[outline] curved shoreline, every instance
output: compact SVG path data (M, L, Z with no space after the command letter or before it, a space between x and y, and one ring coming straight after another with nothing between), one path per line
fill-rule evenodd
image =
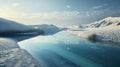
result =
M0 67L41 67L39 63L32 57L32 55L25 50L20 48L18 44L16 44L18 43L13 40L5 38L0 38Z

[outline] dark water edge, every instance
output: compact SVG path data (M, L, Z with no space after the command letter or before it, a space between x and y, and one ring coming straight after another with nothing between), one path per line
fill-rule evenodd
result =
M32 34L12 34L8 35L10 34L6 35L8 34L2 35L0 35L1 38L9 38L14 40L18 42L28 39L34 37L41 35L39 34L34 33Z

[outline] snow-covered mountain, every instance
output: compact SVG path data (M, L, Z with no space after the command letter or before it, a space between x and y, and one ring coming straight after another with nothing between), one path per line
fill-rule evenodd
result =
M48 35L56 33L62 30L60 28L56 26L51 24L52 25L45 24L41 24L43 25L32 25L31 27L35 28L37 30L43 30L45 35Z
M29 26L18 23L17 22L6 19L0 18L0 36L8 36L15 35L28 34L43 34L43 32L44 31L40 30L39 31Z
M32 28L28 26L18 23L17 22L6 19L0 18L0 32L13 31L25 31L33 29Z
M96 28L109 26L119 26L120 24L120 17L110 17L103 19L99 21L94 22L87 25L85 26L88 28Z
M71 33L76 35L82 38L90 39L94 39L100 41L106 41L115 42L119 42L120 44L120 17L109 17L107 18L106 18L102 20L91 23L86 25L86 27L84 31L72 31Z

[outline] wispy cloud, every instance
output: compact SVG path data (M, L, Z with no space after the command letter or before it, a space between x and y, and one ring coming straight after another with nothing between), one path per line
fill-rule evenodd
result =
M29 18L37 18L46 19L50 19L57 20L55 19L60 20L65 20L69 19L67 20L76 18L80 17L80 12L76 11L68 11L60 12L54 11L56 12L43 13L36 13L30 14Z
M14 20L27 24L38 24L51 23L49 24L53 23L58 24L57 22L65 23L66 25L67 22L71 23L75 23L80 19L81 15L79 11L65 11L59 12L61 11L49 12L45 12L31 13L32 14L21 11L15 10L13 11L9 9L5 9L7 10L0 10L0 16L5 18L9 18L13 20ZM9 12L10 13L7 12L8 10Z
M92 7L93 10L102 8L108 5L106 4L102 4L104 5L100 5Z
M71 6L70 5L66 5L66 8L71 8Z
M41 22L44 23L42 22L46 23L50 23L59 24L64 23L62 24L73 23L79 22L78 21L80 18L81 17L80 12L76 11L66 11L60 12L54 11L56 12L51 12L47 13L49 12L45 13L34 13L26 15L25 18L28 17L26 18L31 20L37 24L40 24ZM58 23L59 21L60 23ZM33 21L33 20L34 20L35 21ZM39 21L39 22L38 23L38 21Z
M12 6L16 6L15 7L20 5L18 4L20 3L12 3Z

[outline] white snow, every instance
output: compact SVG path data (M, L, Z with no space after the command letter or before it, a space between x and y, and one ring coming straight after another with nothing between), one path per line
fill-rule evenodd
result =
M92 35L94 35L92 34L96 35L94 39L101 41L107 41L116 42L120 42L120 26L119 25L120 21L120 17L109 17L102 20L98 21L97 21L93 23L88 24L86 29L83 31L71 31L71 33L78 36L82 38L88 38ZM112 24L109 24L110 23Z
M109 26L119 26L120 24L120 17L107 17L109 18L105 18L105 19L94 22L87 25L86 26L86 27L91 28L96 28Z
M25 50L20 48L19 47L17 44L18 43L13 40L4 38L0 38L0 67L40 67L39 63Z
M19 46L15 44L17 44L18 43L13 40L11 39L6 38L8 39L4 38L0 38L0 50L5 50L15 48L19 48Z

